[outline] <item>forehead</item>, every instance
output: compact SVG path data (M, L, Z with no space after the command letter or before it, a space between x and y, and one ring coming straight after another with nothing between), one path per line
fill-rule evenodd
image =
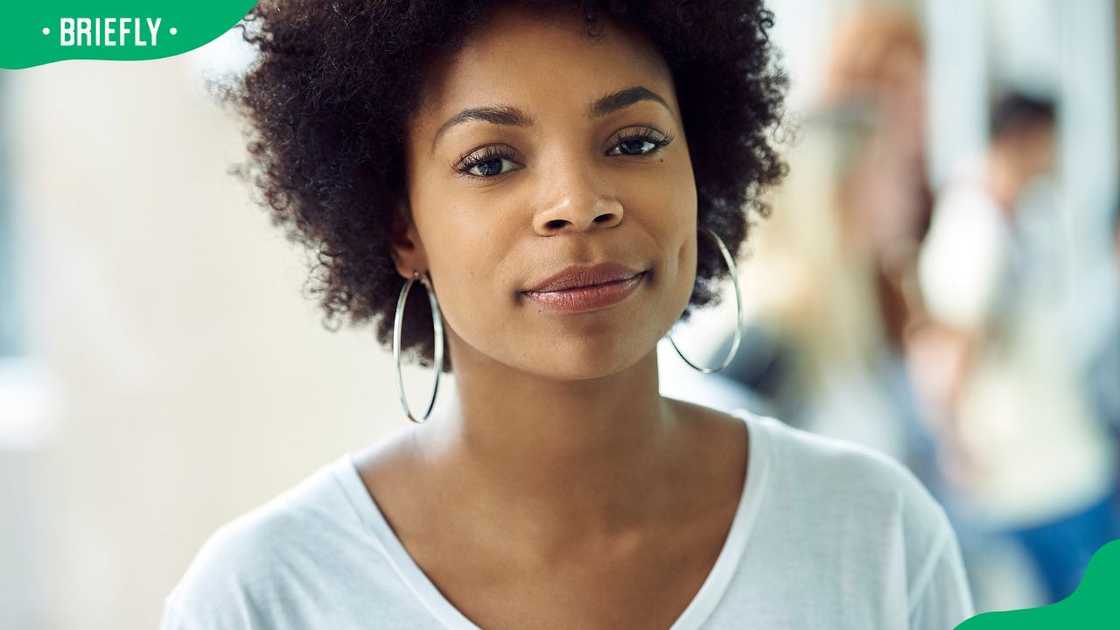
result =
M664 96L676 110L671 74L663 58L643 35L599 16L600 35L591 37L579 11L544 11L511 7L498 10L490 19L467 36L461 49L432 68L423 91L415 122L422 127L436 125L465 107L498 104L511 105L536 112L555 109L583 112L591 100L609 92L634 85L644 85Z

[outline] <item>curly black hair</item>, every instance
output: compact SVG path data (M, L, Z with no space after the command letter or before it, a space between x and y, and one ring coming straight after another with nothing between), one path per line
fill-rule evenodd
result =
M384 347L392 343L394 311L404 280L396 271L389 244L392 216L406 198L404 147L409 114L417 107L425 71L431 63L455 52L472 29L505 3L478 0L275 0L259 3L239 24L243 38L257 49L257 59L242 78L221 88L219 99L235 108L245 121L249 159L232 170L258 188L257 202L270 212L274 225L283 226L289 239L307 246L313 257L307 292L321 301L324 327L336 331L346 315L352 327L377 318L377 338ZM782 179L787 169L776 148L787 82L768 37L774 17L759 0L653 1L521 0L530 8L580 10L590 37L600 36L603 17L644 32L667 62L675 84L697 186L699 227L714 230L736 256L751 225L751 212L767 217L770 209L761 192ZM401 346L426 367L434 362L431 310L423 291L412 291L407 306ZM715 283L728 273L716 244L698 235L697 283L681 320L687 320L692 308L719 301ZM450 354L445 352L444 371L450 371Z

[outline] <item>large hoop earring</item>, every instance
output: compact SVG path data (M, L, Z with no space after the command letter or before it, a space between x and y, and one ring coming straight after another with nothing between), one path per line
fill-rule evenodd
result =
M718 367L710 368L698 366L684 356L670 334L666 336L679 356L691 367L705 374L712 373L722 370L730 364L738 349L741 342L741 326L743 310L741 294L738 279L737 269L732 256L720 237L712 229L704 228L702 231L710 235L715 241L729 269L735 293L736 307L736 320L732 345L726 357Z
M396 369L397 383L402 407L407 417L415 423L421 423L427 420L432 410L436 399L440 377L443 365L443 327L442 318L434 290L427 275L413 270L412 277L407 280L403 287L399 296L395 312L393 342L393 352ZM401 367L401 342L404 310L407 296L412 286L418 279L425 288L431 307L434 332L435 376L435 382L427 408L421 420L414 417L408 405L403 384L403 377Z

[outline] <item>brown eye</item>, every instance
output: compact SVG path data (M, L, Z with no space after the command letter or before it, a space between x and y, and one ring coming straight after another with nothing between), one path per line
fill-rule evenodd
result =
M459 173L467 177L484 178L491 178L518 169L502 170L504 163L516 165L517 163L512 161L513 156L507 151L494 147L488 147L482 151L465 158L457 169Z
M669 136L664 136L648 128L622 136L607 155L621 155L640 156L649 154L671 143L673 138Z

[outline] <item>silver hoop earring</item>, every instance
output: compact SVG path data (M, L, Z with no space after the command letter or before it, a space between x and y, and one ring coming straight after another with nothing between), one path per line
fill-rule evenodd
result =
M717 234L712 230L704 228L704 232L710 235L716 242L730 272L735 293L736 307L736 320L732 345L726 357L718 367L712 368L707 368L696 365L682 353L670 334L666 336L680 357L691 367L703 373L713 373L723 369L730 364L738 349L741 341L742 301L736 266L730 252Z
M432 410L437 395L439 382L443 364L443 327L442 318L434 290L427 275L413 270L413 276L406 281L399 296L395 312L393 342L393 350L400 401L406 416L415 423L421 423L427 420ZM414 417L408 405L405 393L401 368L401 344L404 309L408 293L412 286L418 280L426 288L431 308L434 332L435 376L435 382L427 408L422 418L418 419Z

